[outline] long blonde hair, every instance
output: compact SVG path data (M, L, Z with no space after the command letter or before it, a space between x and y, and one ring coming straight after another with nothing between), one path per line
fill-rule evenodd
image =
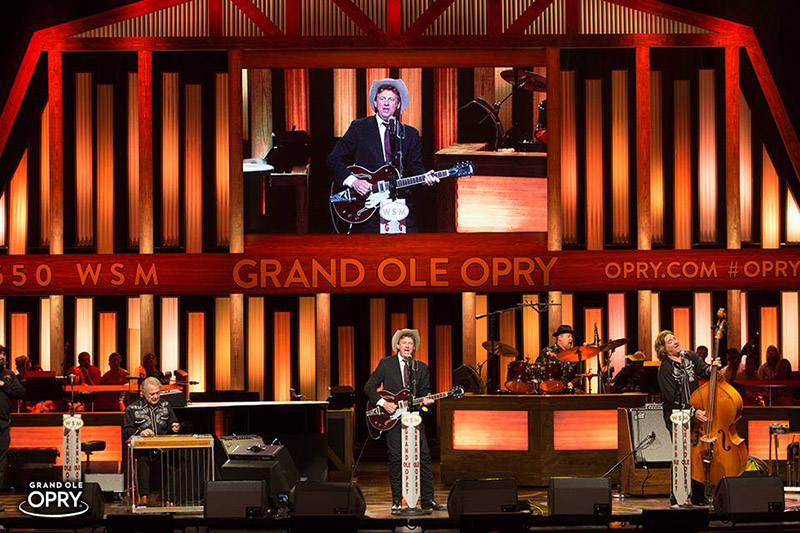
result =
M674 335L672 331L668 330L662 330L657 336L654 344L654 348L659 360L663 360L667 357L666 342L665 340L667 335Z

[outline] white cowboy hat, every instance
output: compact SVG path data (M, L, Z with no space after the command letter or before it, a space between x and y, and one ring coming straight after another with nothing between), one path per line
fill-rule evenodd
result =
M398 352L398 344L401 338L409 336L414 340L415 346L415 351L419 348L420 342L420 335L418 330L414 329L398 329L394 334L392 338L391 345L394 352Z
M378 88L382 86L387 85L394 87L399 92L401 103L400 113L404 112L410 103L410 94L408 89L403 80L399 79L387 78L373 81L371 87L369 97L369 101L374 107L374 102L377 95Z

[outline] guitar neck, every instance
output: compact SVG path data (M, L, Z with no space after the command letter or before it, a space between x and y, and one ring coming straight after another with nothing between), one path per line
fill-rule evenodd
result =
M449 390L448 392L444 392L424 397L413 399L413 405L417 405L421 403L424 399L437 400L445 398L451 394Z
M425 174L409 177L405 178L401 178L397 180L397 187L402 188L421 184L425 182ZM452 175L450 170L444 170L440 171L435 171L434 174L438 179L443 179L448 177Z

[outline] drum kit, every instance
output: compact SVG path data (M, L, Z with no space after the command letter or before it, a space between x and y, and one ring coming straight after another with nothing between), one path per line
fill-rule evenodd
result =
M555 359L545 359L530 363L528 359L511 361L508 365L505 387L509 392L517 394L570 394L576 392L572 382L568 380L570 363L578 363L592 359L598 355L608 353L601 365L600 373L579 373L574 376L582 379L601 378L601 392L609 388L602 386L604 380L608 381L608 364L607 359L614 350L624 345L628 342L626 338L620 338L601 344L578 346L561 352L555 355ZM504 343L486 341L482 346L492 355L498 355L502 357L515 357L519 354L516 349Z

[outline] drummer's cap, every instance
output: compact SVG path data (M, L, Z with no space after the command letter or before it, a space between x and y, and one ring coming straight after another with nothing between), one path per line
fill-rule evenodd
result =
M575 333L575 332L571 326L566 324L561 324L556 330L553 334L553 337L557 338L560 335L566 333L571 333L574 337Z

